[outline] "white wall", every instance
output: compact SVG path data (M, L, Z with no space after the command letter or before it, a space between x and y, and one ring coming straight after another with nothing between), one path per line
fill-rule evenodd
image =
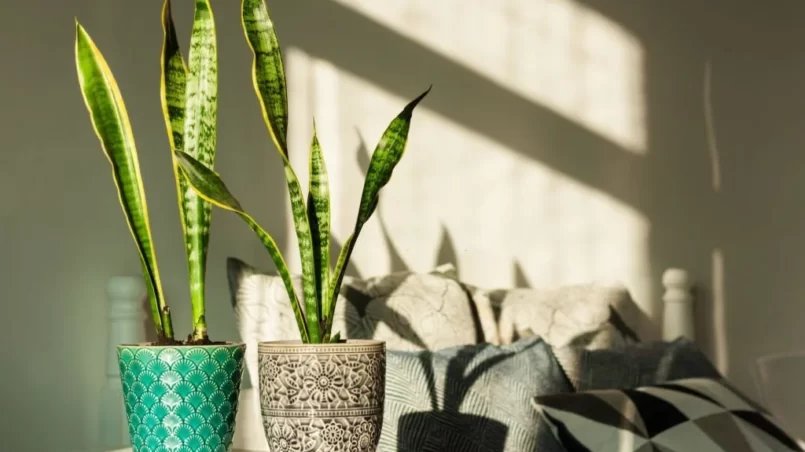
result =
M274 0L269 3L285 47L292 109L291 145L301 180L306 181L304 160L314 115L337 194L333 201L336 236L343 241L354 218L362 181L361 162L403 104L433 82L434 90L415 114L410 145L355 253L355 268L365 276L410 267L422 271L448 259L456 262L463 279L486 286L541 285L593 280L625 282L648 315L659 321L660 272L671 265L690 269L699 284L698 326L701 345L738 386L753 393L748 366L761 354L800 348L805 241L798 236L805 223L805 188L800 171L805 113L805 29L800 22L805 6L789 0L764 9L749 1L714 1L688 7L676 2L481 0L387 0L382 9L369 0ZM4 290L0 406L13 408L15 422L2 422L0 448L17 451L90 450L97 435L97 402L104 371L105 283L113 275L138 273L137 258L116 199L108 164L93 134L78 89L73 59L73 16L85 25L105 54L124 94L138 143L158 253L179 334L189 333L188 295L169 154L158 98L160 44L159 2L4 0L0 2L0 125L0 283ZM250 56L240 28L236 2L214 1L220 49L219 171L235 194L279 242L293 247L282 173L259 114L249 76ZM209 259L209 324L215 339L237 339L226 286L225 257L234 256L268 269L271 263L250 231L235 216L216 210ZM191 1L176 0L175 13L185 43L192 9Z

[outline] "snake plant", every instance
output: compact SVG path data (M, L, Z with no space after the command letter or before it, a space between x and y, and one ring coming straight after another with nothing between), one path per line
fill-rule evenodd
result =
M79 83L94 130L110 163L121 206L137 248L159 343L175 343L171 314L162 286L152 237L148 210L135 142L124 101L114 76L102 54L86 30L76 20L75 53ZM217 90L217 48L214 18L209 0L195 0L193 24L187 66L182 56L172 18L170 0L165 0L162 7L163 42L162 46L160 95L171 154L176 149L181 149L206 167L213 168L216 150ZM171 157L174 173L189 276L189 287L192 310L192 331L186 343L209 343L205 313L205 274L212 206L193 191L181 175L175 159Z
M264 0L242 0L241 7L242 26L253 55L252 79L268 131L282 159L302 265L302 299L297 295L289 269L274 239L247 213L216 172L186 149L175 149L174 154L180 168L190 185L202 198L219 207L238 214L258 237L266 248L286 288L303 343L338 342L340 334L331 334L337 297L352 253L361 230L376 209L380 190L389 182L393 171L404 152L414 109L427 94L430 88L406 105L387 127L372 155L365 180L359 209L353 231L343 245L334 269L330 268L330 203L327 170L321 147L316 134L314 121L309 154L310 183L306 201L302 189L290 161L287 141L288 109L286 85L282 56L275 28Z

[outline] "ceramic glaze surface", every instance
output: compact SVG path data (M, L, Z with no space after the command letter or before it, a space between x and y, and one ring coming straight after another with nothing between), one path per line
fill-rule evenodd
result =
M260 343L258 347L259 388L264 427L271 452L372 452L376 450L381 431L385 393L385 343L380 341L348 341L342 344L306 345L273 342Z
M124 401L128 419L133 452L226 452L230 450L234 433L243 364L245 344L227 344L207 346L151 346L123 345L117 347Z

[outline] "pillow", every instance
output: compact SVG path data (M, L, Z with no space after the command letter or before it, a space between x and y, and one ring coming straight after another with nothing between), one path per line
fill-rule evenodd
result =
M476 305L489 305L487 311L494 315L501 343L508 344L522 337L539 336L555 347L573 344L593 349L611 347L615 345L638 342L637 332L644 316L623 285L576 284L547 288L535 289L521 288L490 290L468 286Z
M720 378L721 374L693 342L681 337L673 341L655 341L621 345L612 348L592 350L577 346L554 347L554 353L565 373L576 391L603 389L625 389L661 383L671 380L700 377L711 378Z
M700 452L767 452L802 451L793 438L782 430L774 419L741 393L720 379L696 378L677 380L663 384L624 390L602 390L534 397L534 404L547 420L553 433L568 451L626 452L630 451L649 452L693 451Z
M378 450L392 452L559 452L563 450L531 405L531 399L537 395L573 391L552 355L549 345L540 338L532 336L508 345L480 344L432 351L412 352L388 351L384 421Z

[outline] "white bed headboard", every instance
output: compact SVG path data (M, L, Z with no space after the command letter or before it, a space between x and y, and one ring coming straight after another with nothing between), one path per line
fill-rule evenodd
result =
M141 279L137 277L117 277L110 280L107 288L108 302L108 363L103 398L104 402L100 408L100 418L108 420L101 430L105 432L99 440L104 451L127 446L128 434L125 430L122 396L116 362L116 345L121 342L139 342L145 340L145 318L144 301L145 289ZM687 271L676 268L670 268L665 271L662 277L663 297L662 340L672 340L681 336L695 341L694 296L692 290L692 282ZM254 436L262 438L260 425L240 425L236 445L243 448L247 430L258 432Z

